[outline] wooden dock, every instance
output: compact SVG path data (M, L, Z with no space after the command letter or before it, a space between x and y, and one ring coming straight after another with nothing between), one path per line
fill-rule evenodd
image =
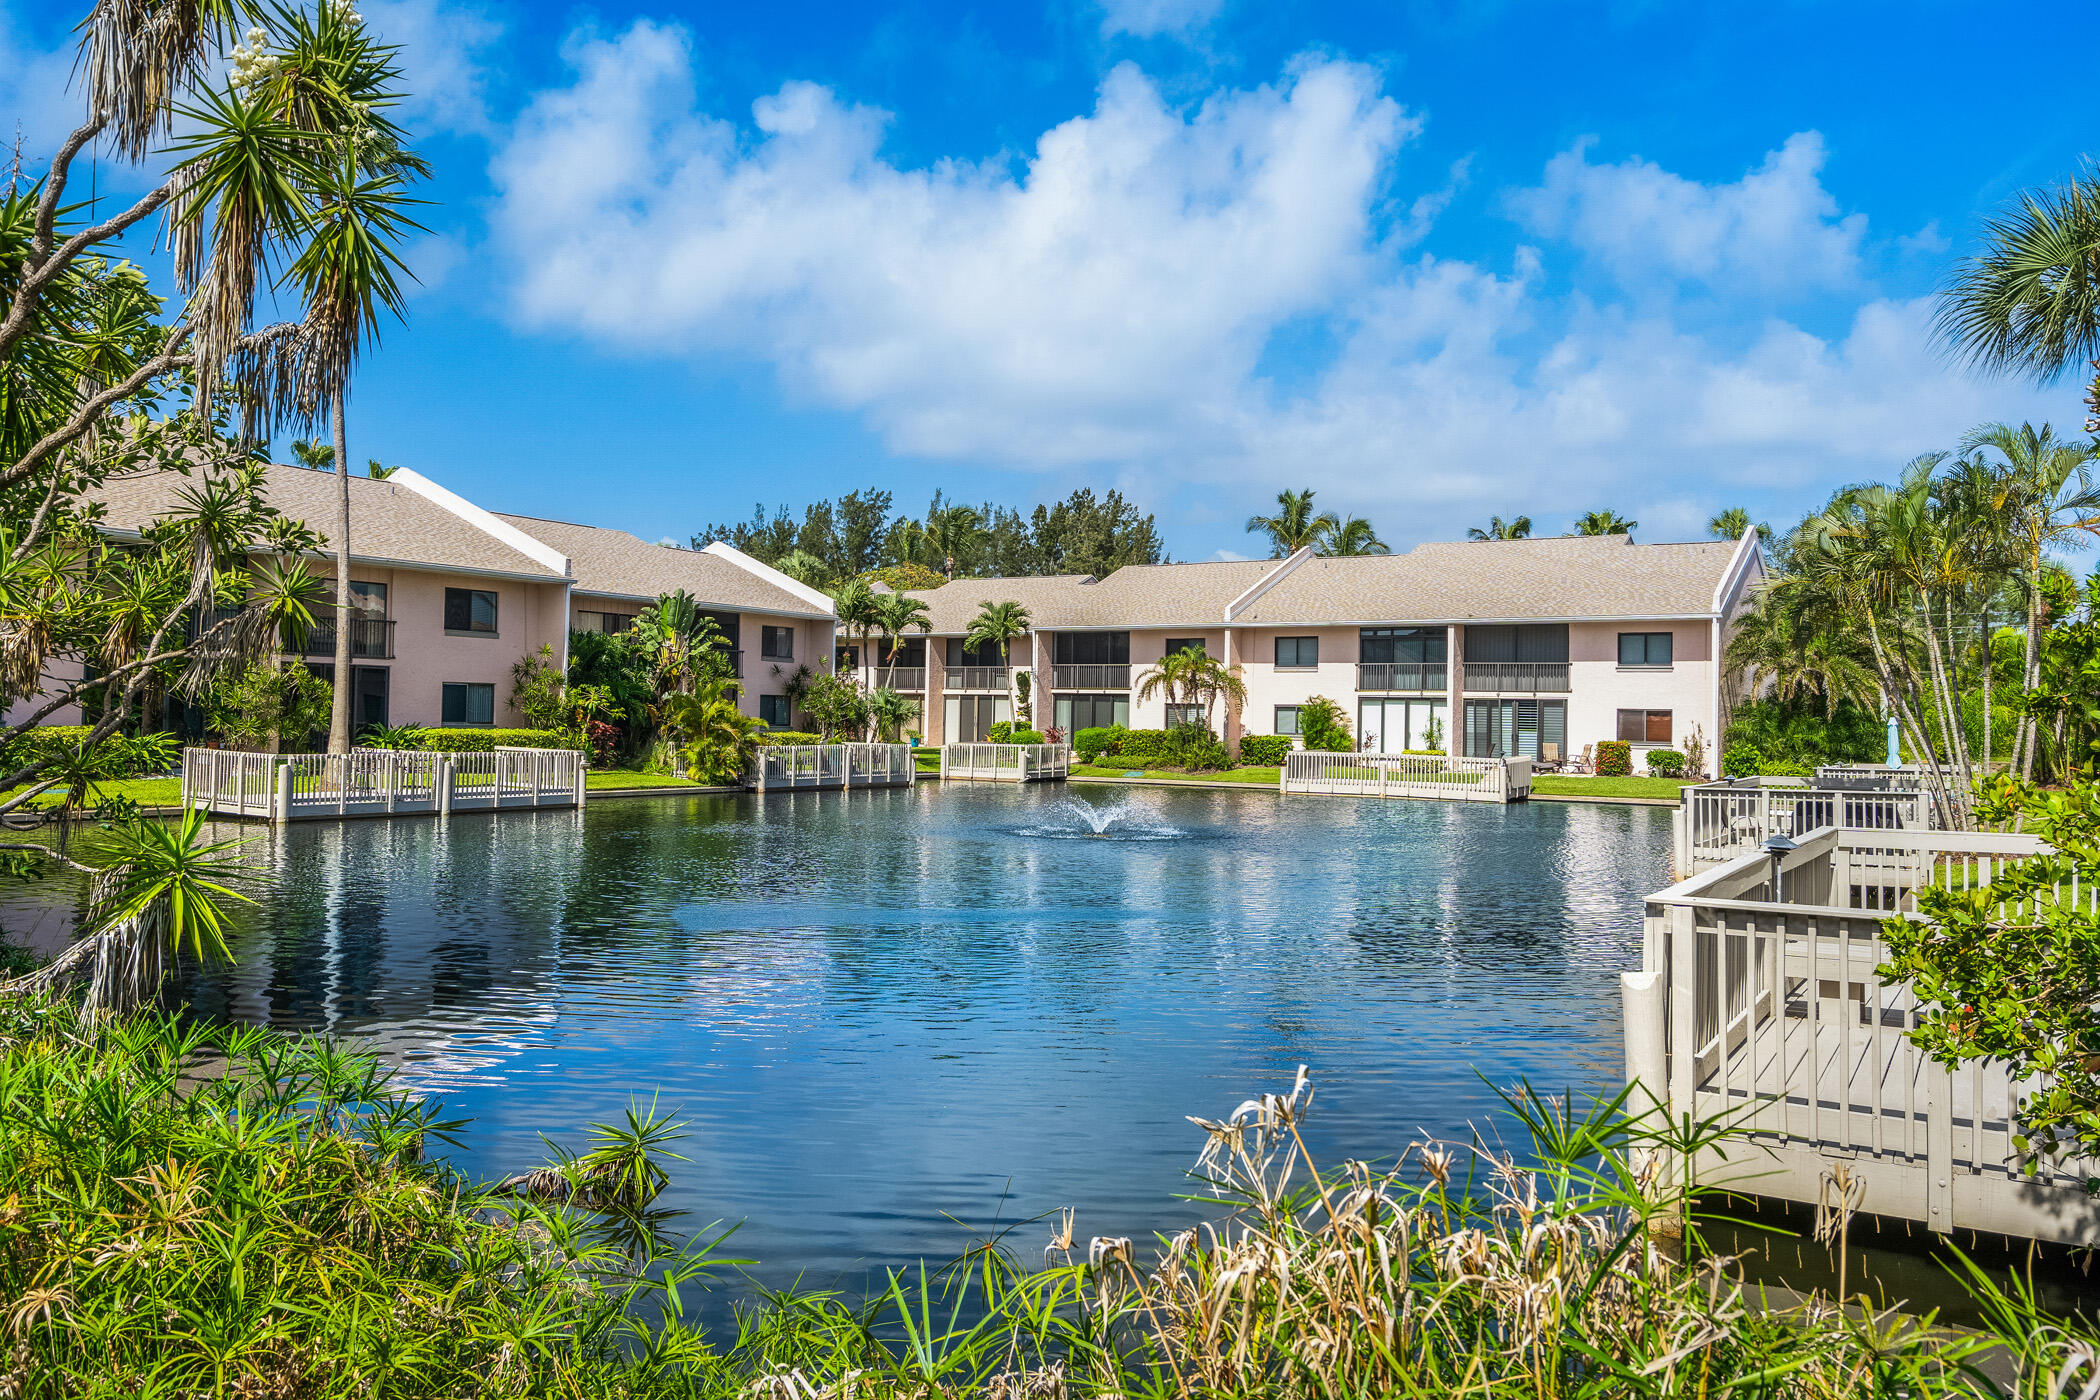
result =
M904 744L846 743L840 744L761 746L748 784L760 793L797 790L838 790L884 787L910 787L916 779L916 768L910 746Z
M1289 754L1279 776L1279 788L1285 795L1304 794L1389 798L1417 798L1507 804L1531 797L1531 760L1523 757L1469 758L1430 754L1346 753L1295 751Z
M182 803L183 809L202 808L215 815L277 822L396 815L443 815L459 812L580 807L584 800L586 766L581 752L565 749L500 748L482 753L359 749L346 754L285 755L191 748L183 754Z
M1065 780L1069 773L1071 749L1063 744L1024 745L987 743L967 743L942 745L940 776L943 781L1033 782Z

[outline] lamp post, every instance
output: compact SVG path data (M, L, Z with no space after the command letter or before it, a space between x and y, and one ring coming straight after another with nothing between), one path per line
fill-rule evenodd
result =
M1781 882L1783 857L1799 848L1798 843L1783 833L1774 832L1762 842L1762 848L1767 854L1771 863L1770 885L1772 902L1783 902Z

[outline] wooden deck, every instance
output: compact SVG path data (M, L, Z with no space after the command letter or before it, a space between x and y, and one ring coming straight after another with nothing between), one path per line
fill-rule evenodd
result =
M1385 798L1419 798L1504 804L1528 799L1531 791L1531 762L1525 758L1468 758L1429 754L1339 753L1300 750L1289 754L1279 775L1279 790L1286 795L1306 794Z
M984 743L946 744L940 750L941 761L940 776L945 781L1032 782L1065 780L1069 773L1071 750L1063 744L1025 745Z
M1934 832L1844 832L1829 828L1811 834L1780 865L1776 900L1770 858L1749 855L1649 898L1643 973L1625 978L1628 1072L1677 1112L1725 1117L1746 1135L1695 1164L1700 1180L1753 1194L1812 1203L1831 1164L1844 1161L1867 1182L1865 1210L1946 1231L1961 1227L2064 1243L2100 1244L2100 1206L2083 1189L2093 1162L2041 1162L2030 1178L2012 1140L2011 1112L2023 1088L2000 1066L1972 1062L1950 1072L1919 1053L1907 1038L1915 1007L1907 987L1880 980L1882 920L1909 914L1917 886L1927 880L1982 884L2007 863L2039 850L2035 838Z
M586 769L582 754L574 750L502 748L480 754L364 749L345 754L282 755L193 748L184 750L181 805L221 816L256 818L272 822L582 806Z
M910 787L917 776L911 749L907 744L864 743L761 746L751 774L750 787L761 793L798 790L843 790L851 788Z

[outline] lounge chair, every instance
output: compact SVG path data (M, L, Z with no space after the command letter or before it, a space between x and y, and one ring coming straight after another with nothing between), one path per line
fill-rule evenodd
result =
M1543 771L1558 771L1562 765L1560 744L1553 742L1540 742L1536 767Z

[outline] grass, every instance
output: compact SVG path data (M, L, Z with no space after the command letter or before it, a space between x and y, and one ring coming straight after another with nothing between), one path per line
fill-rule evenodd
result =
M1226 770L1193 772L1168 769L1143 770L1139 775L1144 778L1274 787L1278 785L1281 769L1274 767L1244 767ZM1071 778L1099 777L1120 778L1129 776L1135 769L1102 764L1086 765L1074 763L1068 771Z
M1539 774L1533 776L1533 790L1535 794L1605 797L1661 798L1677 801L1681 788L1691 781L1686 779L1638 775L1622 777L1605 777L1574 775Z
M686 1298L733 1262L712 1254L723 1236L681 1242L654 1207L678 1126L652 1109L572 1135L547 1166L483 1184L431 1156L466 1131L338 1043L198 1024L162 1011L91 1023L67 1007L0 999L0 1299L7 1300L0 1388L27 1396L492 1397L766 1400L1336 1399L1342 1397L1600 1400L1752 1396L1783 1400L1997 1395L1971 1368L1993 1350L2020 1374L2018 1395L2077 1394L2100 1337L2086 1320L2043 1314L2030 1295L1968 1276L1989 1324L1964 1335L1816 1297L1793 1309L1748 1307L1734 1262L1702 1246L1699 1205L1656 1168L1657 1152L1711 1148L1717 1131L1627 1119L1622 1099L1582 1108L1512 1092L1500 1131L1515 1155L1418 1141L1389 1163L1318 1171L1300 1134L1315 1097L1308 1079L1197 1125L1194 1193L1210 1201L1202 1228L1089 1240L1071 1213L989 1241L948 1266L895 1269L862 1300L830 1292L767 1293L744 1305L725 1335L705 1336L684 1320ZM1693 1235L1682 1255L1661 1237L1680 1224Z
M586 790L696 786L691 779L674 777L668 774L642 771L616 770L590 771L586 776Z

